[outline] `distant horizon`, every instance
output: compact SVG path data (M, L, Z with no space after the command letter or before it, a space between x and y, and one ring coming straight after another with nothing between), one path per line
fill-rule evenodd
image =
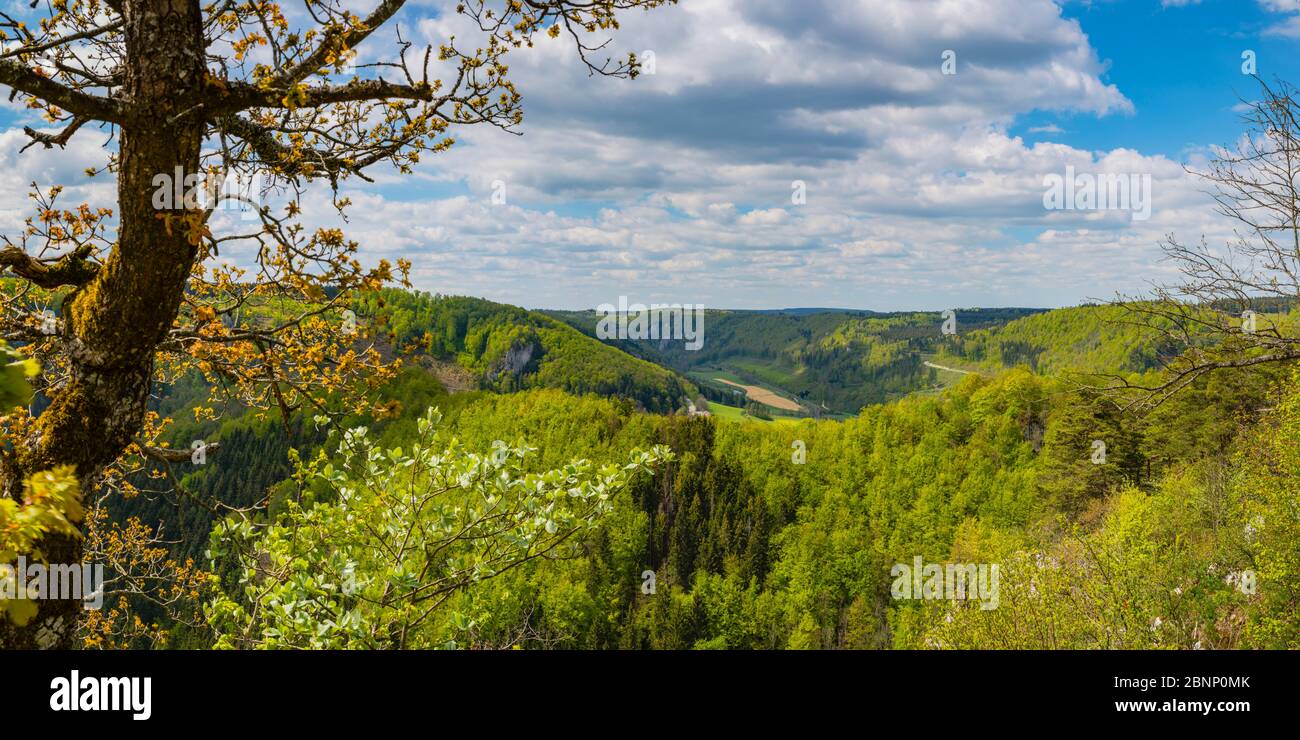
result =
M859 308L815 306L798 306L779 308L740 308L724 306L704 306L705 311L721 311L743 313L801 313L805 314L822 313L865 313L881 315L916 313L940 313L947 310L962 311L1003 310L1034 311L1044 312L1054 310L1100 304L1081 303L1070 306L1048 307L1024 306L957 306L938 308L886 310ZM597 313L596 307L580 308L565 308L519 306L527 310L545 312L584 312ZM665 302L641 301L646 305Z

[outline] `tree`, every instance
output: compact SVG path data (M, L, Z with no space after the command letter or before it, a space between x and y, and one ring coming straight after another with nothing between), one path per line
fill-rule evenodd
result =
M1116 488L1126 483L1138 484L1142 471L1141 437L1127 422L1131 420L1119 412L1112 404L1102 403L1086 394L1071 394L1062 398L1045 433L1041 455L1042 465L1040 485L1055 507L1076 517L1083 513L1088 504L1099 500Z
M40 360L44 372L35 385L51 402L42 413L13 413L3 421L11 444L0 459L0 483L7 497L18 498L28 475L66 465L74 469L82 490L122 480L112 467L128 453L166 465L178 454L154 446L145 409L152 385L197 370L213 385L215 395L288 415L303 406L336 413L323 399L334 393L383 382L391 370L373 349L349 335L347 310L353 295L405 277L406 263L361 266L356 244L334 229L309 230L299 221L303 193L313 182L330 185L340 212L349 204L337 195L338 183L383 163L407 173L423 154L449 148L457 127L485 124L512 131L522 122L521 97L507 77L506 54L532 44L539 33L570 39L594 74L636 76L637 58L595 60L606 42L584 41L615 28L620 10L656 7L672 0L467 0L456 6L481 32L475 44L448 39L437 48L414 49L394 21L406 0L380 0L362 17L341 0L313 0L294 13L275 3L185 0L59 0L19 15L0 14L0 82L57 130L26 129L32 145L60 147L91 126L106 130L115 144L104 170L117 178L116 206L58 208L59 190L34 189L37 212L21 235L5 239L0 264L15 278L3 295L4 334ZM56 646L69 646L77 602L52 600L26 628L0 622L0 647L34 647L36 631L61 623ZM255 222L224 234L213 214L234 202L250 205ZM80 538L51 536L42 549L55 562L80 562ZM389 33L396 42L348 75L362 42ZM254 256L247 271L216 260L231 244L249 246ZM223 192L223 182L251 183L255 174L266 179L259 188ZM262 204L262 195L275 192L283 208Z
M525 460L533 450L497 442L489 454L470 453L454 439L439 439L436 434L442 416L432 410L418 421L418 432L409 449L384 450L368 439L365 427L348 431L339 444L337 466L323 452L294 475L303 488L319 483L323 490L318 500L291 501L285 517L269 528L255 529L245 521L227 519L214 535L214 555L238 560L239 587L220 594L209 609L219 648L342 648L393 649L438 647L436 628L444 619L466 634L474 625L459 611L445 616L439 608L463 588L498 576L528 562L557 554L613 508L613 496L635 476L672 457L666 447L631 452L626 463L600 466L583 459L544 473L526 473Z
M1264 423L1249 432L1237 460L1239 474L1234 484L1235 492L1242 501L1242 512L1245 523L1241 530L1252 568L1244 583L1240 580L1245 572L1236 573L1238 589L1255 596L1257 608L1250 611L1247 635L1253 646L1270 649L1297 649L1300 644L1300 509L1295 505L1300 493L1300 382L1300 373L1293 372L1289 389Z
M1217 212L1235 224L1234 239L1216 249L1205 242L1187 243L1171 235L1160 245L1167 260L1176 265L1183 276L1181 283L1157 287L1152 297L1119 300L1129 315L1123 320L1156 334L1165 346L1178 349L1163 363L1165 372L1154 380L1135 380L1111 374L1107 388L1128 401L1126 407L1153 408L1209 372L1300 360L1300 338L1285 311L1300 301L1300 100L1294 87L1282 81L1271 85L1259 78L1260 99L1244 102L1246 131L1234 148L1222 148L1204 171L1188 170L1210 184Z

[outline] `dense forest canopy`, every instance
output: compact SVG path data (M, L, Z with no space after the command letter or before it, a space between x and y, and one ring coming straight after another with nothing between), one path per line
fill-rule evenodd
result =
M575 459L618 462L660 445L667 452L609 496L609 507L547 556L469 583L402 638L414 646L596 648L1295 647L1294 596L1284 582L1295 577L1290 473L1285 460L1294 392L1285 369L1206 377L1147 417L1123 413L1099 391L1021 366L971 374L940 394L919 392L842 420L786 419L771 423L653 413L617 392L576 395L562 386L516 390L488 387L448 393L429 370L413 362L378 395L388 417L352 416L349 425L367 425L380 469L416 453L424 409L441 409L442 447L487 453L499 439L535 450L520 457L517 474L545 475ZM335 598L305 623L274 628L249 616L250 599L239 550L289 554L272 534L231 527L194 504L180 503L193 525L175 517L171 504L158 501L126 512L151 524L174 520L184 528L184 555L220 575L184 608L122 603L160 625L157 631L122 630L103 621L88 639L102 645L248 646L250 624L280 645L382 645L403 607L374 611L329 583L310 584ZM340 481L319 480L320 461L335 460L338 443L301 418L292 424L290 455L281 425L251 420L251 411L203 430L223 444L223 455L185 479L188 488L209 496L270 494L269 521L303 521L313 506L341 506ZM978 602L900 601L891 594L891 567L920 558L927 563L999 563L998 608L981 610ZM420 354L431 350L425 332L441 310L449 328L475 307L494 317L504 308L485 302L388 294L374 315L392 311L390 330ZM1024 317L1040 337L1079 336L1084 316L1111 342L1106 310L1083 306ZM1057 342L1063 370L1096 362L1096 342ZM434 339L433 353L474 364L457 340L477 318ZM312 624L346 619L355 629L318 643ZM353 573L377 577L387 565L357 561ZM548 319L511 309L526 327ZM1094 460L1097 440L1105 442L1105 464ZM284 580L276 598L304 584ZM1033 337L1013 322L1001 330Z

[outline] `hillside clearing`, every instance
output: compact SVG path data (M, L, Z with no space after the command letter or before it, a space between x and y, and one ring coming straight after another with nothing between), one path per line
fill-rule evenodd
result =
M721 378L714 378L715 381L743 389L749 399L782 410L797 412L802 408L796 403L760 386L746 385Z

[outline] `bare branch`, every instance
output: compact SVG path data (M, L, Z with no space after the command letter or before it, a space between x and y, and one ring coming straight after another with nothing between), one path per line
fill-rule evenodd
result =
M119 100L92 95L61 84L12 59L0 59L0 84L9 86L16 92L29 95L85 118L120 124L126 123L130 117L127 109Z

